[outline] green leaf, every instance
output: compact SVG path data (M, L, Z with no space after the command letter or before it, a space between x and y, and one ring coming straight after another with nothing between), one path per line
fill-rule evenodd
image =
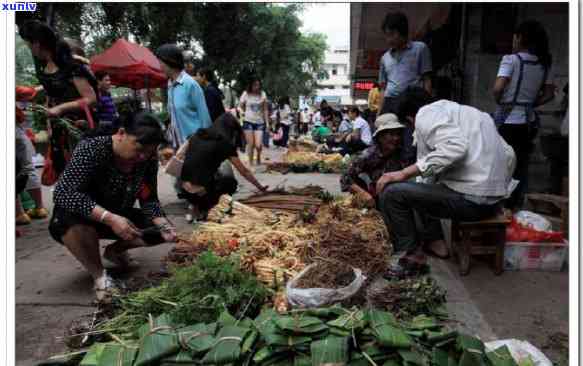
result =
M80 364L80 366L97 366L99 362L99 360L107 344L105 343L95 343L89 350L85 356L84 357Z
M370 309L368 314L371 327L379 343L384 346L399 348L407 348L413 346L413 341L402 329L398 328L396 320L392 314L374 309Z
M403 358L405 366L412 365L418 365L423 366L427 364L427 363L424 357L419 353L415 351L409 350L398 350L398 354Z
M507 346L502 346L491 352L487 352L486 355L492 365L493 366L518 366L518 365L512 356Z
M331 336L319 341L312 342L311 346L312 366L331 365L345 365L349 361L348 342L348 338L335 337Z

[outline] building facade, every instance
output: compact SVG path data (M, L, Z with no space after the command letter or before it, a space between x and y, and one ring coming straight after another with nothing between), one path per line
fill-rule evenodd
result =
M541 130L535 142L535 150L531 157L530 188L534 191L545 191L548 178L548 162L542 152L540 141L541 136L557 134L561 124L563 89L568 82L569 39L568 26L569 12L568 3L515 3L351 3L351 51L351 93L354 99L365 98L373 81L378 79L379 60L387 49L381 26L385 15L391 11L400 11L408 15L410 39L424 41L431 49L434 73L433 77L434 93L440 93L447 88L446 98L481 109L486 112L493 112L497 106L491 93L502 56L512 53L513 32L520 23L528 19L540 21L547 31L553 62L547 79L558 88L556 99L538 109L541 120Z
M316 90L316 95L312 102L317 105L324 99L331 105L352 105L350 74L350 60L348 47L336 47L326 52L323 68L327 73L328 77L318 82L318 87Z

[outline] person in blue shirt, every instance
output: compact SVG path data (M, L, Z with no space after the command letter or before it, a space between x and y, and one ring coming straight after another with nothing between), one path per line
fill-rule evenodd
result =
M170 44L166 44L159 47L156 52L157 57L161 61L162 69L169 78L168 85L168 109L170 116L171 123L168 129L168 136L174 149L177 149L187 141L188 137L192 135L202 128L206 128L210 127L212 123L210 115L206 104L204 92L199 84L184 70L185 66L184 59L182 52L176 45Z

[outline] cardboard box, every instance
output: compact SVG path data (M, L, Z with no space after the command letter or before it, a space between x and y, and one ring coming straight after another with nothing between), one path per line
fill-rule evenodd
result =
M506 242L504 261L504 269L508 271L523 270L554 271L561 271L567 260L568 256L568 243L566 240L562 243L543 243L521 242Z

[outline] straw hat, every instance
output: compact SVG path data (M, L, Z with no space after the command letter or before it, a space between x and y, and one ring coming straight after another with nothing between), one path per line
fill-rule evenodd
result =
M373 139L381 132L386 130L397 129L405 128L405 126L399 122L398 118L395 114L389 113L380 115L376 120L375 123L376 130L373 135Z

